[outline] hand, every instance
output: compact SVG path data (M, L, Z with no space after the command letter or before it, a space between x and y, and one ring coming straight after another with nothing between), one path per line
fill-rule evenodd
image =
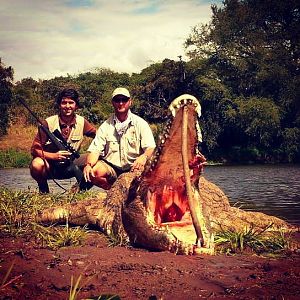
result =
M94 177L95 177L95 175L93 169L90 164L88 164L84 167L83 172L84 178L86 182L91 182L91 176Z
M70 158L71 153L65 150L61 150L55 153L54 161L55 160L60 161L66 160Z
M147 156L144 154L142 154L142 155L138 157L135 161L132 166L131 171L140 170L142 170L144 167L147 161Z

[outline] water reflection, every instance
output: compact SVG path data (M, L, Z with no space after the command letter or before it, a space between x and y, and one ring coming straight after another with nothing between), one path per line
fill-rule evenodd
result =
M300 167L297 165L259 165L257 166L206 166L204 174L205 177L219 186L228 196L232 204L247 210L258 211L277 216L285 219L292 223L300 225ZM5 185L13 189L26 190L36 190L37 186L35 182L29 175L29 169L0 169L0 185ZM75 183L75 179L59 180L59 182L65 189L69 189ZM50 190L57 193L65 192L59 187L53 182L49 181ZM93 189L98 190L95 186Z
M207 166L205 173L205 177L216 184L223 189L225 193L229 196L231 203L246 210L259 211L284 218L295 224L300 224L300 167L297 165L256 165L252 166Z

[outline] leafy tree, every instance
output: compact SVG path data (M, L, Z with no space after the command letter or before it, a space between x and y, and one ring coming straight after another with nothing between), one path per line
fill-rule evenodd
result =
M111 102L111 93L116 87L121 86L128 87L130 83L130 76L125 73L120 73L114 72L108 69L97 69L93 72L89 72L85 73L79 75L74 79L82 96L81 100L83 108L82 113L92 122L98 124L105 120L112 111Z
M231 112L227 119L229 122L233 121L237 128L238 128L248 137L247 141L248 145L257 146L264 148L270 147L273 143L272 139L277 136L280 126L280 111L279 107L274 104L271 100L252 97L246 101L243 99L239 98L235 100L236 108L234 113Z
M0 109L1 113L0 126L0 137L6 134L7 132L7 128L9 124L8 111L9 106L10 106L12 95L12 90L13 71L12 67L6 67L0 58Z
M192 60L187 63L187 68L188 92L196 97L199 101L202 107L202 116L200 120L203 133L203 151L212 158L214 157L214 152L218 152L219 144L218 140L224 129L223 125L224 121L224 112L227 106L230 105L231 94L227 87L219 80L215 70L211 68L206 59L201 59L197 60Z
M29 77L30 78L25 78L17 82L13 87L13 96L12 105L10 111L10 119L12 123L24 123L22 124L31 123L35 122L28 113L26 109L21 105L18 99L20 98L24 100L38 115L45 110L42 102L41 104L40 87L40 83L37 81Z
M151 122L162 122L165 118L165 113L167 108L171 101L181 94L183 93L183 62L166 59L161 63L153 64L142 70L140 74L133 74L131 80L133 87L133 93L141 102L142 109L138 110L140 115Z
M282 161L290 162L297 161L295 162L300 162L300 130L297 126L293 128L286 128L282 131L281 135L282 141L279 151L279 154Z
M274 96L278 97L282 81L287 76L292 76L299 68L299 43L300 35L299 22L300 14L298 1L292 0L283 1L259 0L226 0L219 9L216 5L212 6L213 17L210 23L206 25L195 26L185 44L191 57L209 58L218 69L223 79L233 88L236 93L248 96L254 94L265 97Z
M244 99L240 101L230 100L233 104L238 106L238 110L229 109L225 115L218 121L219 127L226 129L219 131L220 135L218 140L220 148L224 144L229 127L234 133L235 142L247 145L254 144L253 138L257 138L257 144L266 151L270 151L276 139L281 133L280 128L299 128L300 119L299 56L300 34L300 6L298 1L292 0L283 1L259 0L225 0L220 8L213 4L212 9L213 16L211 22L205 25L195 26L185 43L188 55L194 60L206 60L210 70L213 70L214 79L219 81L230 91L231 99ZM244 117L251 117L250 110L256 112L254 104L266 111L267 106L265 99L268 99L269 109L276 108L277 114L276 129L268 132L263 132L269 128L262 118L250 120L244 123L244 127L240 127L239 117L244 113ZM226 99L220 99L216 101L226 103ZM229 112L240 112L230 116ZM245 130L244 135L240 130Z

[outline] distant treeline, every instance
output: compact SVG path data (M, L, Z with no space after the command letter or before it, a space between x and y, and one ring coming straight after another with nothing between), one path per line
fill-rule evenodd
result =
M54 100L59 90L65 87L74 87L80 92L82 108L80 113L98 126L111 112L111 92L115 87L122 86L129 88L134 99L134 111L159 128L164 124L168 105L174 98L184 93L192 94L200 101L202 108L201 123L203 134L202 150L209 159L227 162L300 162L300 25L299 1L294 0L250 0L246 1L226 0L222 6L212 6L212 19L208 24L194 26L184 45L189 61L165 59L161 62L152 64L138 73L131 74L114 72L108 69L98 69L74 76L56 77L52 79L35 81L31 78L25 78L12 85L13 69L0 62L0 83L1 91L0 110L5 116L0 122L0 135L5 135L8 124L19 121L33 123L16 99L21 96L42 119L54 112Z

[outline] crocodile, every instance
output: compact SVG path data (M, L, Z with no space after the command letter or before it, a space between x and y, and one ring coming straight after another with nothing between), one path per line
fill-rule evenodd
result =
M156 251L168 251L178 254L215 254L214 233L217 227L241 229L252 224L258 227L264 227L271 223L279 227L289 227L286 222L278 218L261 213L247 212L235 207L231 207L227 196L219 187L205 179L203 170L206 160L200 151L202 137L199 122L201 114L201 107L199 102L193 95L185 94L173 100L169 107L169 119L161 136L154 153L142 172L130 172L121 174L107 193L100 193L95 197L62 206L55 207L44 210L36 217L37 221L43 223L63 223L67 221L71 224L78 225L89 224L95 226L108 235L116 237L120 241L129 242L134 246Z

